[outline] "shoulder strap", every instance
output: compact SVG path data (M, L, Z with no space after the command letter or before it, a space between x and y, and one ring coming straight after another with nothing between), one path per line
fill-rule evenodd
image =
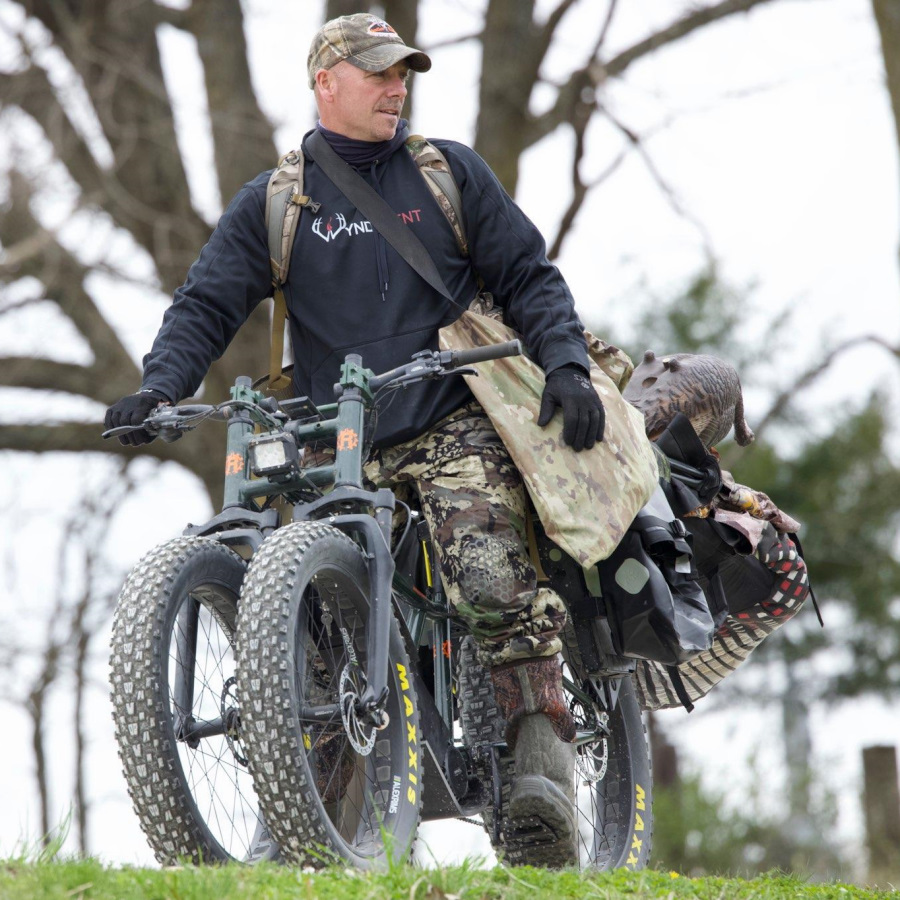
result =
M305 206L315 213L321 205L304 194L304 159L302 148L290 152L281 158L267 185L265 213L270 264L274 289L274 304L268 389L277 390L289 387L290 381L283 373L284 331L287 318L286 302L282 286L287 280L293 246L302 210ZM411 135L406 142L407 149L453 231L461 254L468 258L468 244L464 226L461 194L445 156L439 149L420 135ZM444 296L454 302L426 249L408 229L400 225L400 242L407 250L399 248L379 224L384 217L363 209L332 176L321 159L316 159L326 173L414 269ZM323 139L321 144L348 170L352 178L368 188L367 184L329 148ZM425 260L417 250L408 248L408 242L402 235L412 239L425 255ZM387 207L382 198L372 191L382 206ZM422 269L433 270L428 277ZM317 131L310 139L319 137ZM479 276L479 287L484 287Z
M461 194L448 163L442 152L422 136L417 134L409 137L406 142L407 148L425 181L452 228L462 255L468 257L468 246L463 221Z
M459 305L446 286L430 254L415 234L400 222L396 214L381 196L330 147L320 132L316 131L307 140L307 151L327 176L370 222L401 256L421 277L450 302Z
M265 213L270 264L274 289L274 304L272 328L272 340L268 389L279 390L289 386L291 380L282 373L282 365L284 346L284 333L287 315L283 286L287 279L293 245L302 210L305 206L316 212L320 205L303 193L304 156L301 150L289 152L280 160L267 185Z
M303 193L304 159L302 151L291 151L282 158L270 177L267 187L265 212L272 281L275 286L283 284L287 278L293 241L302 208L310 205L315 212L320 206Z

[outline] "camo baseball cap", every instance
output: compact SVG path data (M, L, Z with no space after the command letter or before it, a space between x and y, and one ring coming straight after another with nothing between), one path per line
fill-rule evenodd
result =
M359 13L333 19L323 25L312 40L308 58L308 73L309 87L314 88L316 72L321 69L328 69L344 59L367 72L380 72L405 59L413 71L420 72L428 71L431 67L431 58L421 51L406 45L402 39L388 23L374 15Z

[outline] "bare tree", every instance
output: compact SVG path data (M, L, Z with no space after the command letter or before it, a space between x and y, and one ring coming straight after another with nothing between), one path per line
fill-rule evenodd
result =
M72 0L0 0L4 8L25 13L25 28L12 28L6 37L19 45L18 59L0 74L0 113L8 124L23 114L39 127L54 157L79 191L72 211L87 212L129 238L153 261L156 287L167 295L179 284L210 229L192 205L170 97L165 84L157 32L165 24L194 36L204 73L217 180L221 197L228 199L245 180L273 165L277 157L272 126L261 110L251 82L240 0L194 0L182 11L147 0L76 2ZM588 124L594 116L608 115L601 101L606 84L624 75L637 60L716 22L772 0L730 0L693 7L666 26L612 56L605 53L605 39L618 7L612 0L588 52L555 88L556 100L543 114L532 113L532 95L542 80L542 66L564 19L575 14L575 0L562 0L544 22L537 21L534 0L488 0L481 30L468 39L482 44L482 73L475 144L512 194L516 191L520 154L562 126L572 129L577 138L572 170L573 199L552 245L557 254L591 187L579 175ZM0 357L0 387L66 391L104 405L137 388L141 373L91 290L90 276L99 270L127 280L134 275L110 257L90 258L74 249L35 212L49 190L23 160L7 172L9 187L0 222L0 284L10 286L33 278L41 287L34 299L53 303L86 340L93 358L87 365L28 355ZM100 443L97 422L76 421L35 427L0 425L0 448L38 452L51 450L123 452L117 442ZM223 398L236 374L259 372L267 341L268 306L263 304L207 378L208 394ZM199 476L214 499L220 490L219 436L211 429L179 444L153 443L143 451L161 460L176 460ZM384 13L412 43L416 38L419 10L417 0L395 0L370 7ZM322 17L358 10L363 4L332 0L322 5ZM93 131L72 111L75 88L90 109ZM629 147L641 148L641 137L629 132ZM60 66L71 83L60 85ZM18 306L10 301L0 314Z
M0 648L0 666L9 676L6 680L11 686L26 681L25 691L17 693L14 687L0 695L1 700L23 708L30 720L32 757L36 792L38 797L40 840L46 848L54 839L56 828L52 786L60 774L60 754L51 752L64 725L49 715L55 694L70 691L72 698L72 745L73 790L71 810L74 837L81 855L89 854L90 793L88 779L87 699L94 680L93 642L113 609L122 573L108 559L106 545L113 517L123 498L134 488L123 458L101 491L88 491L61 526L53 602L44 613L42 638L35 642L27 637L36 634L35 615L28 618L27 633L20 618L14 616L4 625L4 638Z

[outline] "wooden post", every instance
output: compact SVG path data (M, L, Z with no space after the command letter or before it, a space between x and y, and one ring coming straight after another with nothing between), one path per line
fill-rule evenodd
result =
M900 884L900 787L898 783L898 768L896 748L892 746L876 746L863 749L865 819L869 854L869 881L884 887L889 883L896 885Z
M653 778L654 787L677 789L680 785L680 780L677 750L668 740L665 733L659 724L658 714L650 712L647 717L650 749L652 762Z

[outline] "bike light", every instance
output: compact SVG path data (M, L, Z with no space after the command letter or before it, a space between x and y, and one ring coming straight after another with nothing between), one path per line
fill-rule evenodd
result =
M273 477L286 476L293 472L299 470L299 452L295 443L288 435L282 433L263 436L252 441L249 446L251 472L258 477Z

